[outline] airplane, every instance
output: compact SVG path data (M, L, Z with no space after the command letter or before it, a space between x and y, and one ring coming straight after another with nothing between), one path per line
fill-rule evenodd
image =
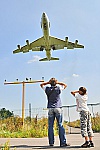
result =
M14 50L13 53L13 54L21 52L25 53L31 51L29 50L36 51L41 51L45 50L46 54L46 58L43 58L38 61L46 61L55 60L59 60L59 58L51 57L51 50L57 50L64 49L66 47L68 49L80 48L84 48L84 46L79 44L78 45L78 40L75 40L75 43L71 42L68 41L68 37L65 37L65 40L60 39L52 36L50 36L50 24L47 14L44 12L43 12L41 20L41 27L43 32L43 36L40 38L36 40L31 43L30 44L29 40L26 40L26 45L21 47L20 45L17 45L18 49Z

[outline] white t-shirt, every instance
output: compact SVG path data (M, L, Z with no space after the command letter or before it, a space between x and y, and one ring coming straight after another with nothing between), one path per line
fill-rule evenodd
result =
M77 106L77 111L79 111L79 112L83 110L85 111L89 111L89 109L87 105L87 101L88 97L87 94L83 95L81 95L78 93L75 94L75 95Z

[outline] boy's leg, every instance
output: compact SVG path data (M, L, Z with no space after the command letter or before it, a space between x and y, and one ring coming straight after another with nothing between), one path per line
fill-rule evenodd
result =
M94 136L93 133L91 122L91 115L89 111L88 115L87 128L88 135L89 137L90 147L94 147L94 145L92 137Z
M80 114L80 121L81 133L82 137L88 137L87 128L87 112L83 111L81 111Z
M88 136L92 138L94 136L93 133L91 121L91 115L89 111L88 113L87 126L87 128Z
M87 112L83 111L81 111L80 114L80 121L81 133L82 137L86 138L85 139L85 142L82 146L81 144L81 147L86 148L86 147L90 147L88 139L87 126L87 114L88 116Z

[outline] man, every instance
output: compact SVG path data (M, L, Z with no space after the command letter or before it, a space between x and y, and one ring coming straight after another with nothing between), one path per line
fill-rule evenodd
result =
M41 84L40 85L43 89L45 92L47 96L48 104L47 103L48 113L48 132L49 144L50 146L54 146L54 132L53 128L55 117L56 119L58 124L59 130L60 148L61 147L69 146L69 144L66 144L65 130L62 124L62 105L60 95L62 90L66 88L67 86L67 85L61 82L58 82L55 78L51 78L48 82L44 82ZM50 84L51 86L44 87L47 85ZM61 87L57 86L58 83Z

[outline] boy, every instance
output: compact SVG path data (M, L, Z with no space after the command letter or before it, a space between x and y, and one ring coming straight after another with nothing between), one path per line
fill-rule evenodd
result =
M94 147L94 145L92 141L93 133L91 125L91 115L89 109L87 105L87 101L88 97L86 91L87 91L85 87L80 87L78 91L72 91L71 93L76 99L77 107L77 111L80 112L80 119L81 133L82 135L85 139L85 143L82 145L81 146L82 148L93 147Z

